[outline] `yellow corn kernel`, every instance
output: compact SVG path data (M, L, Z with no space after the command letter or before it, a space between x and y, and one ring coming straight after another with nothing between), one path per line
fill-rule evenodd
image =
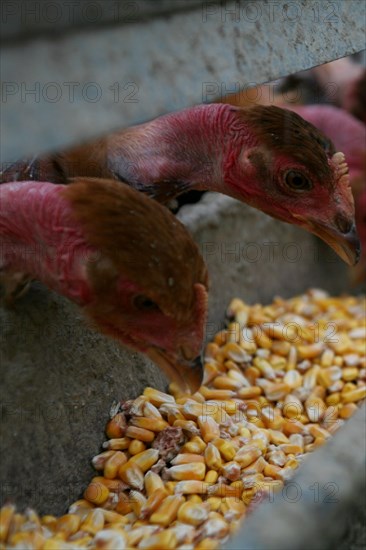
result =
M217 389L225 389L233 391L236 391L241 388L242 384L240 381L234 379L229 377L230 376L218 376L213 380L212 385Z
M198 454L203 453L206 447L206 443L198 436L194 436L180 449L184 452L192 453L194 454Z
M104 469L103 474L105 478L109 479L113 479L117 477L119 468L121 466L127 462L127 457L123 452L119 451L115 451L114 454L107 459L104 465Z
M118 494L118 501L116 506L114 509L116 513L120 514L125 515L129 514L132 510L131 505L129 498L125 493L122 492Z
M339 413L340 418L345 419L347 419L351 417L358 409L357 405L354 404L356 403L350 402L343 405L340 410Z
M160 391L155 389L155 388L148 387L144 390L143 394L151 403L157 407L160 407L162 404L167 403L175 404L175 400L173 396Z
M80 499L76 501L69 507L68 512L70 514L76 514L80 516L80 517L84 517L90 510L94 508L93 504L85 499ZM42 521L45 525L54 524L52 523L57 520L54 516L48 515L47 516L43 516Z
M231 522L235 518L239 519L244 515L246 510L243 501L232 497L226 497L223 501L221 509L224 514L225 519L228 518Z
M236 454L237 450L236 448L231 441L222 439L223 438L218 438L212 442L218 449L222 457L223 458L227 461L229 461L233 460Z
M232 485L228 485L221 483L214 484L207 487L207 492L209 496L218 496L222 498L229 496L235 497L236 498L240 498L243 489L242 485L238 484L238 482L234 482Z
M117 413L108 423L106 429L106 433L109 439L116 438L122 438L125 434L125 432L127 425L125 417L123 413Z
M301 446L294 444L288 443L283 444L279 445L280 450L281 450L286 454L300 454L303 452L303 448Z
M295 459L297 458L291 457L286 463L285 467L287 468L296 469L298 468L299 464L298 460Z
M144 478L143 473L141 469L137 464L133 463L131 459L125 464L124 464L119 468L118 473L119 477L129 486L134 489L142 490L144 485Z
M208 385L219 373L219 372L215 364L209 362L205 364L204 373L203 383L204 385Z
M140 428L152 431L153 432L159 432L163 430L170 425L162 419L143 417L137 417L137 416L130 419L130 425Z
M273 353L287 357L289 353L291 345L288 341L282 340L274 340L272 343L271 350Z
M308 426L308 431L311 436L315 438L320 437L326 439L330 437L330 434L325 428L321 427L317 424L312 424Z
M115 451L113 450L109 450L104 452L103 452L93 457L92 462L93 467L97 470L103 470L104 466L105 463L107 459L114 455ZM116 441L114 440L109 440L108 444L111 441Z
M171 462L172 466L183 464L189 464L193 462L202 462L202 464L205 460L203 456L198 454L190 453L179 453Z
M273 407L273 405L269 405L271 406L266 406L261 409L261 417L266 427L272 430L280 430L283 424L284 420L281 413L281 410L276 407ZM256 426L259 427L258 422L256 422Z
M102 510L97 508L89 512L84 521L80 526L80 530L90 534L94 535L103 528L104 524L104 516Z
M146 539L149 538L161 528L156 525L144 525L133 529L127 532L128 542L128 547L134 547L138 545L142 539Z
M283 433L288 436L289 435L298 433L303 435L304 431L304 426L301 422L299 417L295 419L285 419L282 427ZM281 441L284 442L286 441Z
M314 358L319 356L323 351L324 350L324 346L323 342L317 342L312 344L306 345L301 345L297 347L298 354L300 359L314 359Z
M239 464L242 469L248 466L253 463L256 459L260 457L262 453L260 449L253 445L246 445L241 448L233 457L235 461Z
M305 402L305 406L306 412L310 422L316 423L323 418L327 408L325 402L321 398L315 397L309 397Z
M279 431L271 429L270 430L269 428L268 433L270 440L270 442L276 445L278 445L282 444L289 443L289 440L287 436L283 433ZM295 422L291 422L291 424L293 423Z
M145 496L141 493L140 492L135 490L131 490L129 496L129 498L132 510L138 518L140 516L142 508L146 505L147 500Z
M75 533L78 529L81 523L81 519L79 515L75 514L70 514L70 513L60 517L57 521L56 527L55 531L58 532L63 533L67 538Z
M116 524L117 526L122 525L124 525L128 523L128 519L124 516L115 512L116 511L102 509L102 511L104 518L105 523L112 524Z
M135 455L130 458L129 463L132 463L138 466L143 473L150 469L157 461L159 457L159 450L150 448Z
M264 389L265 394L266 398L270 401L278 401L284 398L291 390L290 386L283 382L276 382L274 383L269 383Z
M254 366L258 368L260 372L265 378L269 380L273 380L276 378L276 374L271 364L263 358L261 357L255 357L253 361Z
M122 529L118 528L108 528L102 530L98 532L94 538L93 542L93 546L99 550L115 550L118 548L126 548L127 540L127 535Z
M146 449L146 445L143 442L136 439L133 439L129 445L128 450L128 451L132 456L138 454L142 452Z
M124 450L128 449L131 439L127 437L123 437L119 438L114 438L110 439L104 443L103 444L103 448L106 448L112 450ZM105 453L101 453L101 455L97 455L97 457L102 455Z
M339 404L341 400L341 396L339 392L335 392L335 393L328 395L325 400L327 406L334 406Z
M200 390L199 390L206 400L230 400L236 394L233 391L224 389L211 389L206 386L201 386Z
M106 501L110 494L109 490L103 483L99 482L92 482L87 487L84 492L84 498L88 501L96 505L100 505Z
M273 479L277 479L281 470L281 467L277 465L267 463L264 468L263 472L266 477L272 477Z
M317 365L308 369L303 376L303 387L308 390L312 390L316 385L317 379L320 369L321 368Z
M240 399L250 399L256 397L257 397L262 394L262 390L260 387L256 386L253 386L249 387L245 387L238 390L237 394Z
M333 360L335 355L333 350L328 348L324 350L321 356L320 363L321 366L324 367L329 367L333 364Z
M245 474L254 474L262 472L265 466L266 462L263 456L260 456L259 458L249 465L242 469Z
M94 538L90 535L85 535L78 538L76 540L72 540L72 544L77 548L81 548L83 549L91 545L90 544L90 543L93 539ZM42 548L46 548L44 545Z
M358 387L355 389L341 394L341 401L343 404L352 403L356 402L365 398L366 396L366 386L362 386L364 387Z
M289 370L285 375L283 379L283 382L287 384L291 389L295 389L301 386L302 384L302 376L297 370L293 369L294 370Z
M304 408L302 403L298 397L292 394L288 394L285 398L283 402L283 407L282 411L284 416L288 418L298 418L303 412ZM298 372L296 371L289 371L292 372Z
M217 550L219 546L219 541L208 537L203 539L195 546L195 550Z
M198 425L200 429L203 440L207 443L211 442L212 440L220 437L220 428L216 421L212 417L208 416L198 416Z
M104 477L100 476L97 476L92 478L91 482L94 483L102 483L110 491L114 492L118 492L123 489L124 486L122 481L119 479L108 479Z
M209 470L206 474L204 480L206 483L210 483L211 484L216 483L216 482L218 478L218 472L215 470Z
M297 349L294 345L290 345L290 349L288 354L286 370L289 371L295 369L297 364L298 356Z
M222 468L222 475L227 479L231 481L237 481L240 477L241 467L238 463L234 461L230 461L230 462L225 463Z
M145 475L144 482L146 492L149 498L156 490L160 489L164 489L164 484L160 476L152 471L148 471Z
M157 511L152 514L149 521L153 524L158 524L165 527L172 523L176 519L178 511L180 507L185 501L184 497L179 495L170 495L172 496L167 496L157 510Z
M0 541L5 542L7 538L9 530L10 525L15 512L15 506L11 504L6 504L1 508L0 513Z
M201 504L196 504L188 501L181 506L178 511L178 520L192 525L197 526L201 524L208 519L208 511L206 507Z
M189 434L193 436L198 433L197 423L191 420L180 419L176 419L175 421L174 419L173 426L175 427L179 427L183 430ZM195 453L198 454L200 453Z
M175 494L185 494L190 495L194 494L203 495L207 494L208 490L210 486L209 484L203 481L193 480L187 480L176 483L174 490Z
M195 462L190 464L183 464L171 467L168 471L172 479L179 481L186 480L201 480L205 479L206 467L204 463Z
M149 497L144 505L141 509L139 516L142 520L148 517L157 510L163 501L168 495L167 489L163 488L159 488L154 491Z
M173 495L175 493L175 489L178 482L176 481L168 481L167 483L166 481L164 486L167 491L169 495Z
M222 465L222 461L221 457L220 452L216 446L211 443L209 443L206 448L204 454L204 458L206 463L209 468L214 470L218 470L220 469Z
M176 536L173 530L169 529L160 532L143 539L139 544L139 548L146 550L172 550L176 548Z
M137 439L144 442L148 442L151 443L154 439L156 434L152 431L144 428L140 428L135 426L129 425L126 430L126 436L129 437L133 439Z
M272 346L272 339L267 336L264 331L258 330L257 329L254 333L254 338L256 343L258 347L266 349L270 349Z
M219 497L209 497L208 499L207 497L206 503L211 511L218 511L220 508L222 501L223 500Z

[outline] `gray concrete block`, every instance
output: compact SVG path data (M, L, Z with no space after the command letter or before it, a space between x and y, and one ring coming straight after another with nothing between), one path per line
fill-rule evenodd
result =
M198 9L121 26L113 25L49 35L40 35L25 43L8 45L2 49L2 98L1 155L2 162L14 161L24 155L36 154L67 146L124 126L144 121L161 114L205 101L212 101L219 96L249 84L266 82L359 51L365 47L365 3L361 0L335 0L329 3L301 0L294 2L257 0L249 2L242 1L220 3L203 2Z

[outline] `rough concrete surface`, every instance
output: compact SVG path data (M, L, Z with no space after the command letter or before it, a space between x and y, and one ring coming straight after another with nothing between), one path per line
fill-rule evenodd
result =
M72 304L36 284L12 311L0 309L1 331L1 454L0 469L2 502L12 496L21 506L34 505L43 513L63 513L70 502L78 497L92 473L90 458L98 452L104 439L103 431L113 399L135 398L147 384L164 389L167 382L155 366L136 354L121 349L116 343L97 334L87 327L78 311ZM286 297L306 290L309 286L321 286L336 294L347 289L346 268L312 236L289 225L278 222L230 198L207 194L199 204L182 208L180 217L189 226L207 261L211 280L210 312L207 328L208 340L223 326L225 309L232 297L239 296L252 303L256 301L269 302L277 293ZM250 254L262 252L261 260L247 262L244 253ZM284 254L293 259L295 251L299 256L297 261L284 261ZM239 249L241 255L237 257L228 253ZM273 258L267 255L272 242Z
M15 161L20 157L67 146L111 130L143 121L164 113L216 98L241 86L269 81L362 50L365 46L365 2L361 0L322 2L316 0L276 1L258 0L250 1L243 0L234 2L228 1L221 4L203 2L198 9L121 26L114 25L82 30L76 28L62 34L42 35L25 43L4 46L1 59L3 88L2 93L1 162ZM41 11L41 20L53 17Z

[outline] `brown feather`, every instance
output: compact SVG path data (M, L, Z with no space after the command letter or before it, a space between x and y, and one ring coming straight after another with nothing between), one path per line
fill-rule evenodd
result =
M310 171L314 172L327 181L333 181L332 172L327 160L336 152L334 146L330 139L329 139L311 124L295 113L288 110L274 106L267 106L257 105L257 106L239 111L240 115L251 127L261 142L274 151L278 151L285 155L288 155L306 165ZM316 142L319 147L314 146Z
M193 284L200 283L207 287L208 276L206 267L196 245L180 222L163 206L119 182L92 178L85 180L76 178L63 192L63 196L71 203L75 216L81 224L90 244L97 248L113 267L104 262L95 267L94 275L97 279L98 293L103 291L108 293L111 287L111 281L121 273L147 292L148 296L153 300L159 296L159 305L163 312L181 318L191 313L195 297ZM136 226L136 222L140 222L140 230L135 234L131 233L131 227ZM176 259L180 258L179 265Z

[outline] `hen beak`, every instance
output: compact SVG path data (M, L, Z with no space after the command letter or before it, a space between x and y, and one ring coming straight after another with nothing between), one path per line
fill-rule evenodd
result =
M181 351L175 355L169 353L157 347L151 347L145 352L151 360L158 365L161 370L166 374L169 379L177 383L183 390L194 394L202 384L203 374L203 364L200 356L198 356L193 359L186 359L184 354Z
M319 237L324 241L349 265L354 265L359 261L361 253L361 246L359 237L356 228L355 223L352 223L348 231L342 231L338 226L336 222L324 222L317 220L310 220L307 218L294 214L294 217L300 220L300 224Z
M355 224L353 224L351 228L347 233L343 233L334 227L317 223L318 224L314 224L314 233L321 238L349 265L355 265L359 261L361 252L361 246Z

